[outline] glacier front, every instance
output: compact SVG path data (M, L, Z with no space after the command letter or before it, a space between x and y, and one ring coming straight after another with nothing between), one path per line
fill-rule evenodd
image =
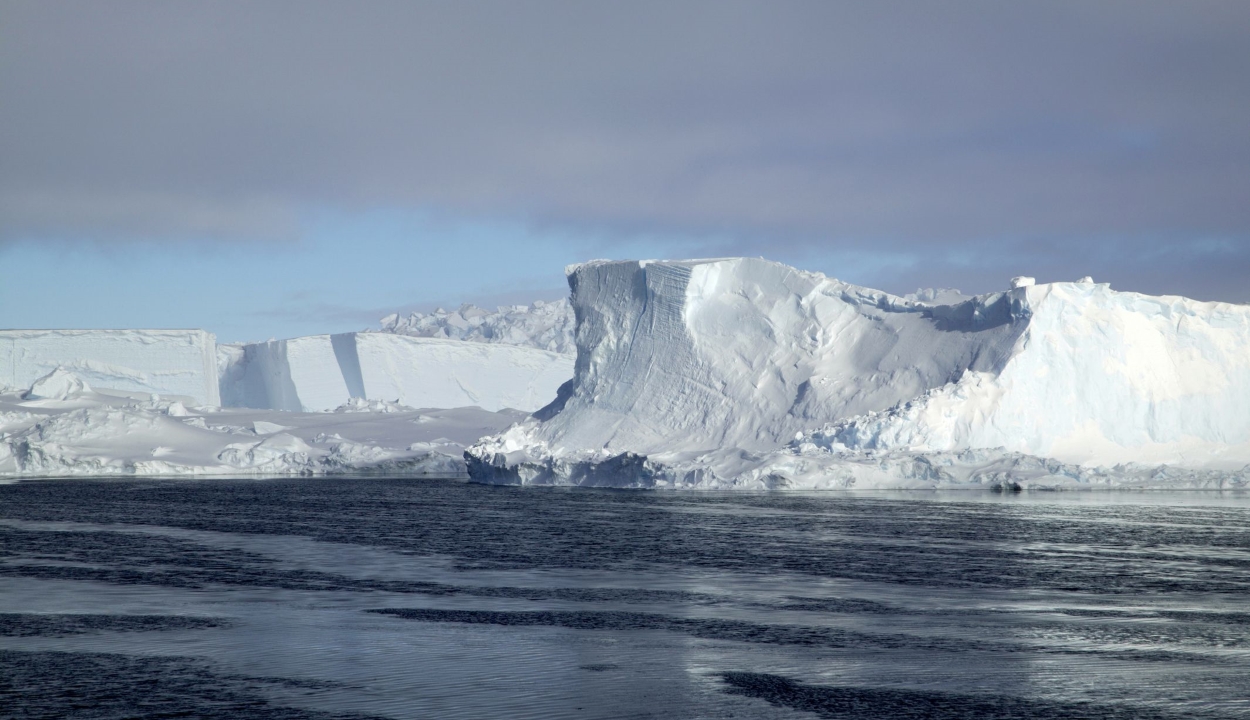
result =
M467 448L466 457L473 478L490 482L664 486L801 488L953 485L1036 486L1100 485L1229 487L1250 482L1250 306L1117 292L1088 278L1056 284L1015 278L1011 290L947 302L903 298L760 259L594 262L571 267L568 273L577 325L575 373L553 403L519 425Z

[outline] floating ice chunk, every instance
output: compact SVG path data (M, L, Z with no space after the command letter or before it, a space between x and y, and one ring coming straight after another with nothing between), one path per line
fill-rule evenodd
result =
M257 420L252 423L254 431L259 435L265 435L279 433L291 429L291 427L265 421Z
M1092 276L1083 276L1076 282L1079 284L1085 284L1089 285L1094 283Z
M35 389L43 399L24 401L25 391L0 393L0 483L13 478L80 476L151 475L330 474L376 472L410 475L464 472L461 448L487 432L500 431L520 418L517 412L493 413L474 408L430 412L430 422L418 428L409 421L416 413L383 414L379 416L304 414L233 410L215 413L209 426L198 407L192 415L180 401L151 402L83 389L66 376L55 377L65 386L54 392L51 379ZM407 448L433 436L426 448ZM441 444L443 436L457 438L453 444ZM346 444L337 454L332 446Z
M236 468L267 470L278 472L288 472L308 467L314 454L313 449L299 438L285 433L279 433L270 436L259 442L250 444L240 443L232 444L216 455L220 461Z
M53 400L64 401L91 392L90 386L78 376L59 366L50 372L34 381L24 395L25 399L32 400Z
M1027 276L1019 276L1011 278L1011 289L1016 289L1035 285L1035 278Z

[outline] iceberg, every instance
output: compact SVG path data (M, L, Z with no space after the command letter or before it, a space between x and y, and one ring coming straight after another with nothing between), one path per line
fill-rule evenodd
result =
M565 354L575 354L576 347L573 335L575 321L571 306L567 299L552 302L536 301L530 305L500 306L494 312L466 303L453 312L440 308L431 313L413 313L406 317L393 313L381 319L382 332L411 336L462 340L474 342L507 344L540 349Z
M304 412L327 412L344 406L354 399L393 403L411 407L446 408L477 406L492 412L508 408L533 411L551 401L560 385L573 375L573 359L568 355L522 346L477 343L375 332L311 336L240 345L220 345L218 351L219 392L224 406Z
M353 373L350 361L344 364L343 356L354 353L354 341L350 334L340 335L320 335L239 345L220 345L217 350L220 393L223 406L308 412L332 410L354 396L360 396L359 370ZM349 378L356 381L349 387Z
M168 330L131 329L127 330L0 330L0 387L26 388L35 380L59 368L69 372L91 386L123 393L152 394L181 398L198 405L219 405L220 401L215 362L215 335L202 330Z
M1245 486L1250 474L1250 306L1120 292L1091 280L1039 284L1031 277L1013 278L1007 291L945 301L896 296L761 259L734 258L684 261L591 262L568 268L578 347L573 379L561 387L556 400L524 422L469 446L465 455L472 478L486 482L664 487L929 487L941 485L1203 487Z

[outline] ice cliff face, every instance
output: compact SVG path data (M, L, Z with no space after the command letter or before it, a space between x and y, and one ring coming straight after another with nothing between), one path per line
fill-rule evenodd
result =
M535 348L563 354L574 354L576 350L573 336L575 320L568 299L552 302L537 301L531 305L501 306L494 312L469 304L462 305L458 310L450 312L440 308L430 314L414 313L407 317L392 314L381 320L382 332L411 336L462 340L486 343L497 343Z
M558 400L527 422L469 448L466 455L473 477L489 481L625 484L752 484L810 486L910 483L921 477L962 482L1023 475L1090 480L1100 466L1129 462L1202 469L1202 483L1250 462L1250 307L1116 292L1091 282L1043 284L1013 282L1013 289L948 305L905 299L762 260L729 259L679 262L594 262L569 269L578 353L573 380L561 388Z
M477 406L492 412L506 408L533 411L551 401L558 387L572 375L572 357L527 347L495 345L380 333L345 333L310 336L242 345L218 346L218 369L223 406L310 412L333 410L354 398L394 402L414 408L447 408Z
M0 387L22 388L57 368L72 372L93 386L120 392L176 396L197 404L216 405L220 403L215 371L215 335L201 330L156 330L152 329L64 330L0 330Z

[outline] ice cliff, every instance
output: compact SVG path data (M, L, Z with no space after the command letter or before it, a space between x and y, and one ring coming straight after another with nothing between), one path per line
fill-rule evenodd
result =
M477 406L490 411L512 408L531 412L553 399L558 387L572 375L572 357L528 347L476 343L373 332L310 336L241 345L220 345L217 352L222 404L226 406L309 412L333 410L354 398L394 402L415 408L447 408Z
M216 405L220 403L215 368L215 336L202 330L155 330L119 329L115 330L0 330L0 387L23 388L59 367L71 372L91 385L125 393L156 394L179 397L196 404Z
M1031 278L1016 278L1010 290L948 303L902 298L763 260L726 259L676 262L593 262L569 268L569 280L577 323L575 372L554 403L520 424L465 451L472 477L483 481L658 486L664 485L794 487L1017 483L1223 486L1245 484L1250 474L1250 307L1120 292L1086 278L1074 283L1035 284Z

